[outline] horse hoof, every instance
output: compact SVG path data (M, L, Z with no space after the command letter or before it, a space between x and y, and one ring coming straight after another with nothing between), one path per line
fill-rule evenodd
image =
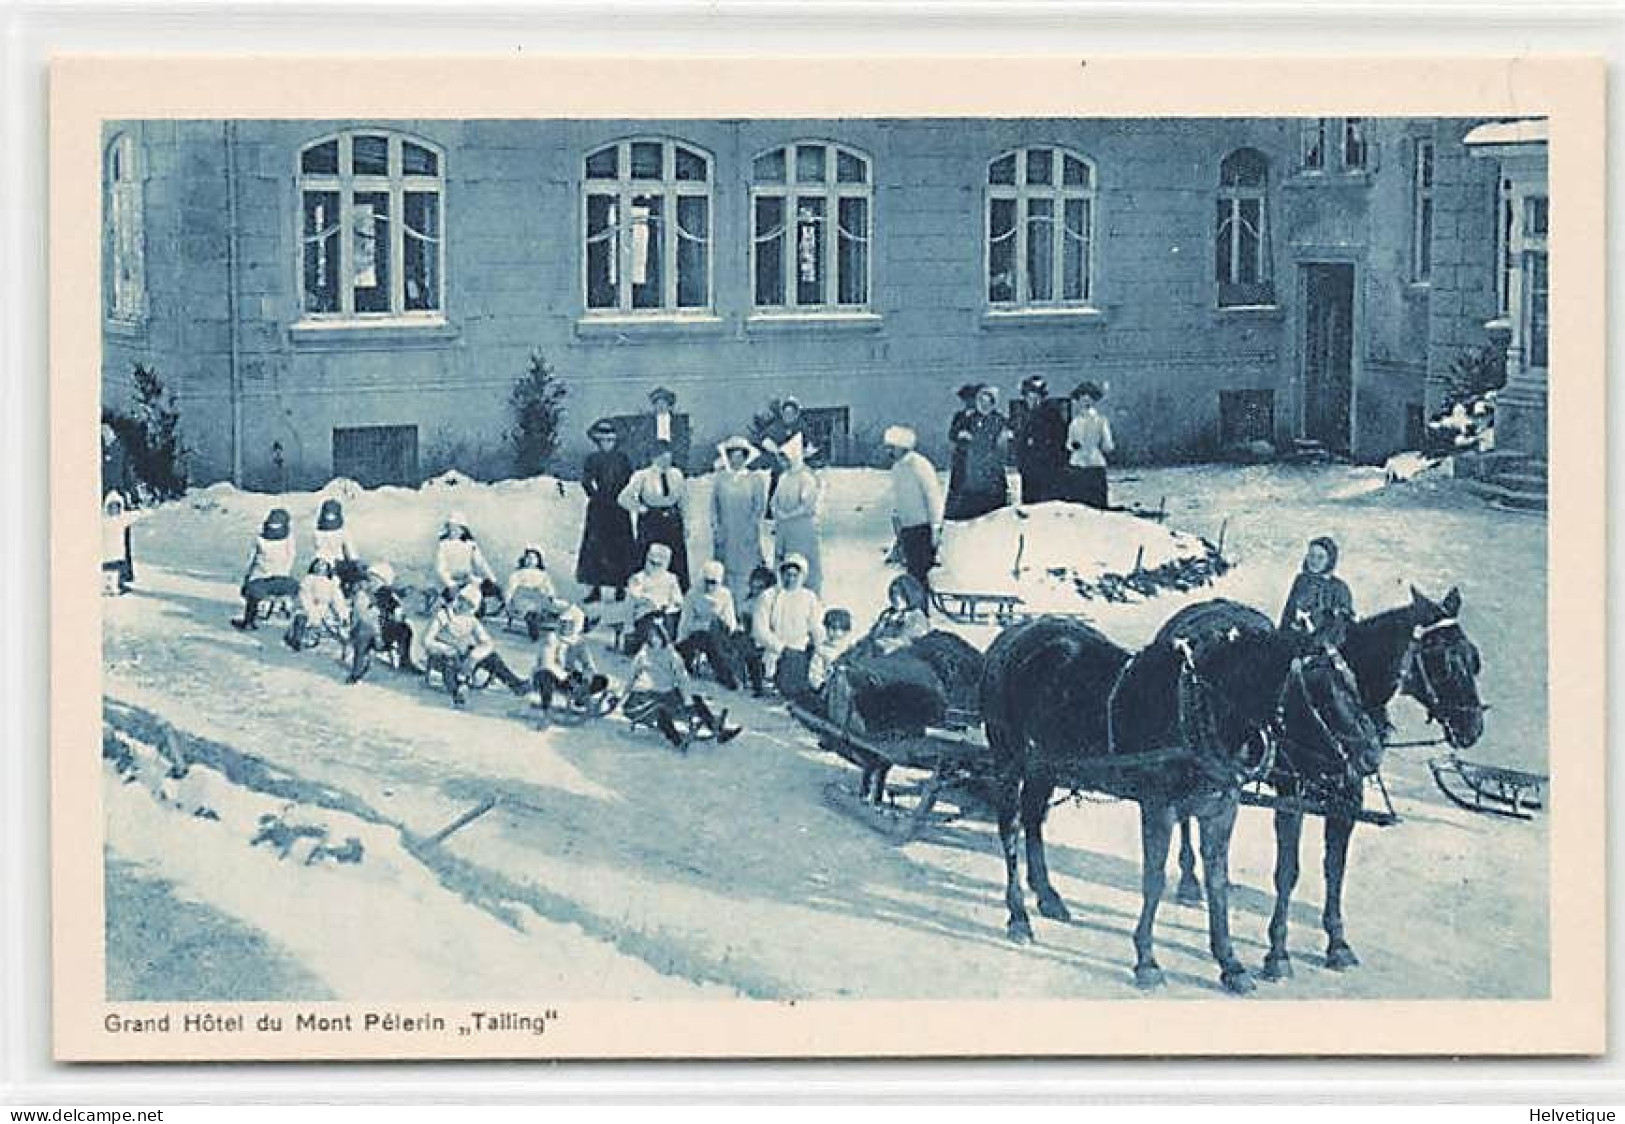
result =
M1034 943L1034 935L1029 922L1025 918L1011 919L1007 924L1007 933L1008 939L1017 944L1029 944Z
M1294 978L1294 971L1289 957L1285 955L1277 956L1271 955L1266 957L1260 973L1260 978L1273 982L1288 980Z
M1038 909L1041 915L1048 919L1060 922L1070 922L1072 918L1069 910L1059 896L1041 897L1038 902Z
M1205 897L1201 884L1193 880L1189 882L1182 882L1177 888L1175 896L1177 904L1189 907L1198 908L1205 904Z
M1224 971L1221 975L1221 981L1226 990L1235 995L1244 995L1252 993L1256 988L1256 983L1251 974L1243 968Z
M1359 960L1352 949L1346 943L1329 947L1326 956L1326 968L1338 971L1343 971L1359 966Z
M1152 990L1166 986L1166 981L1164 973L1158 965L1140 965L1136 967L1134 977L1136 986L1142 990Z

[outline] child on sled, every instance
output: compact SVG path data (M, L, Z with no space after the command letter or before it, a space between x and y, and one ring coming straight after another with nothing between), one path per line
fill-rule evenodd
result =
M436 609L424 641L429 671L439 673L455 704L462 707L467 701L467 692L478 670L487 672L519 696L526 693L529 685L506 665L478 616L484 596L480 585L470 582L456 595L450 604Z
M504 590L506 609L511 618L523 620L530 639L534 642L541 638L544 622L557 619L565 604L557 595L551 576L547 570L543 550L532 543L524 548Z
M657 623L661 625L669 639L678 625L684 595L677 577L671 568L673 554L669 545L655 541L648 546L643 567L628 579L627 589L632 630L626 646L626 654L635 656L644 644L650 627Z
M395 653L397 670L413 673L421 672L411 657L412 629L406 618L402 592L395 587L395 572L387 562L379 562L369 568L366 581L357 586L351 601L351 625L349 638L350 670L346 683L360 682L370 668L373 651Z
M290 531L290 515L284 508L274 508L267 514L254 545L250 561L241 586L244 607L241 619L232 621L233 626L241 630L257 629L261 605L267 602L283 602L299 595L300 583L291 576L295 560L295 544Z
M573 709L590 714L604 714L613 705L608 693L609 679L599 671L585 638L585 617L581 608L571 605L557 616L539 622L539 644L526 702L545 712L551 709L555 697L562 695Z
M653 724L674 747L686 748L696 722L709 730L720 745L729 742L742 733L742 726L727 727L727 709L719 716L713 714L704 698L698 694L690 694L690 680L682 660L673 647L664 625L654 620L646 630L643 644L633 662L628 694L622 705L622 712L636 725ZM680 721L686 730L678 729Z
M299 584L298 605L283 641L296 652L305 649L314 629L317 637L324 634L345 640L349 635L350 613L338 581L333 563L320 556L310 563L306 575Z

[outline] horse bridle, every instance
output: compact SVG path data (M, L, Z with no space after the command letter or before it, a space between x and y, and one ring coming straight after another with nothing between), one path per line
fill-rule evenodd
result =
M1362 778L1357 763L1358 751L1349 747L1354 735L1346 737L1331 728L1309 689L1304 668L1316 656L1294 658L1286 681L1283 685L1275 722L1282 741L1292 741L1286 735L1286 719L1285 710L1290 692L1296 687L1303 706L1312 718L1326 744L1332 747L1339 762L1343 765L1347 779L1352 782ZM1344 668L1339 668L1349 683L1353 685L1353 675ZM1330 652L1323 658L1340 662L1342 657ZM1299 777L1300 782L1309 783L1311 778Z
M1447 702L1428 670L1426 656L1429 651L1441 651L1445 645L1441 643L1430 643L1428 638L1459 623L1455 617L1445 617L1431 624L1415 626L1400 664L1395 690L1414 699L1422 705L1430 722L1440 725L1445 731L1453 731L1447 716L1474 713L1481 714L1489 708L1480 702Z

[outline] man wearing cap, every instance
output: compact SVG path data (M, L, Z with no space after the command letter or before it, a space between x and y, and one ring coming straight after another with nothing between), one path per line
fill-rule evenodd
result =
M1061 498L1061 481L1067 465L1068 454L1066 443L1068 421L1061 401L1048 396L1047 381L1041 376L1033 375L1021 382L1021 400L1011 404L1010 425L1014 434L1015 460L1021 480L1021 502L1027 505Z
M926 458L916 451L917 436L911 428L899 425L890 427L884 432L883 441L892 459L890 471L893 509L893 522L906 570L930 593L929 574L936 561L936 546L943 518L943 494L934 468Z
M1068 500L1104 510L1108 503L1108 489L1106 472L1107 456L1116 451L1109 422L1095 407L1103 396L1103 389L1094 381L1084 380L1072 392L1076 412L1067 430L1067 445L1070 453L1068 471Z

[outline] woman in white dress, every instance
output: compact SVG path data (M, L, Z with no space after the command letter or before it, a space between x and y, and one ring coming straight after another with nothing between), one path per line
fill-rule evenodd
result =
M806 563L805 586L816 593L821 592L822 568L818 526L822 497L822 482L806 464L807 453L800 434L795 434L778 450L786 466L770 504L774 528L776 561L781 565L790 555L802 555Z

